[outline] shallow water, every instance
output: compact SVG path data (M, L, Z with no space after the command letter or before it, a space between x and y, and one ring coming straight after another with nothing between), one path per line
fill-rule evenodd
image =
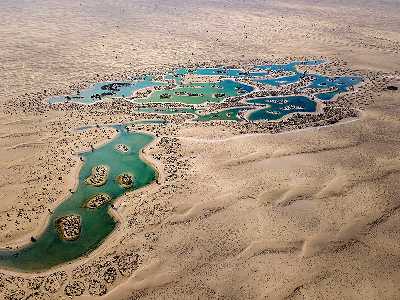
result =
M88 104L102 101L108 97L128 97L127 100L145 105L149 103L178 103L187 107L174 108L165 106L157 108L149 107L143 107L136 111L146 113L169 114L181 113L193 115L193 121L230 120L239 121L244 119L245 112L251 109L252 100L245 101L250 107L236 108L229 108L205 114L198 113L197 105L210 105L223 102L232 97L251 94L254 89L251 83L255 83L278 87L302 82L305 87L298 89L298 94L288 98L293 103L300 101L303 106L296 109L288 109L284 106L276 105L269 103L248 115L249 120L267 121L276 120L291 113L300 112L314 112L316 108L315 102L311 105L310 101L329 101L339 94L348 91L354 86L361 82L363 78L350 76L332 77L298 71L297 66L314 66L326 63L321 60L312 60L310 61L295 61L285 64L258 65L249 70L223 67L209 68L205 67L199 68L181 68L165 74L159 81L155 81L153 76L147 76L131 82L106 82L98 83L84 90L80 91L79 95L50 97L49 102L54 103L69 101ZM183 78L189 74L200 76L199 82L204 78L218 77L214 82L202 82L184 83ZM131 97L135 92L152 87L158 87L154 90L149 90L148 94L140 97ZM312 93L311 99L302 97L303 93ZM246 83L240 82L246 79ZM259 107L263 103L257 103Z
M157 90L151 93L147 98L141 99L137 99L137 102L143 103L154 102L158 103L163 102L169 102L187 104L192 105L197 104L201 104L206 102L211 103L217 103L221 102L228 97L238 96L241 90L245 93L251 92L253 89L252 87L232 80L223 80L217 83L193 83L179 86L171 90Z
M84 208L84 204L93 196L100 193L107 193L114 200L128 191L117 183L116 177L123 173L129 173L134 175L134 186L128 190L142 188L156 179L156 171L149 164L141 159L139 154L142 149L153 140L153 136L142 133L129 133L124 126L116 126L119 131L119 135L115 139L92 152L87 152L79 155L85 160L79 174L79 184L76 191L55 209L43 234L37 237L37 241L21 249L14 251L0 250L0 266L23 271L34 271L45 270L57 265L73 260L96 249L115 228L116 222L112 216L108 213L111 203L107 203L95 209ZM75 241L66 241L59 237L56 227L56 219L70 214L79 215L81 219L81 233L79 239ZM85 180L91 173L92 168L99 165L107 165L110 169L108 179L105 185L98 187L86 184ZM129 151L125 153L114 149L119 144L128 145Z
M330 77L317 74L300 73L296 68L300 65L316 65L324 63L323 61L311 61L299 62L295 61L287 64L255 66L251 71L221 67L215 68L200 68L194 69L182 68L166 74L160 81L156 81L151 75L128 82L99 82L70 96L57 96L49 98L49 103L57 103L71 101L84 104L90 104L105 100L109 97L129 97L141 90L152 87L158 87L141 98L128 98L128 101L138 102L143 104L171 102L180 103L183 107L175 108L166 106L157 108L149 107L141 107L137 112L164 114L173 114L180 113L193 115L193 121L229 120L237 122L246 118L251 121L272 121L297 112L316 112L317 103L313 100L328 101L340 93L345 92L363 80L359 77ZM152 136L141 133L128 133L124 126L117 126L120 132L118 136L109 143L94 151L80 154L85 162L80 171L78 188L71 196L59 205L51 216L49 223L44 232L36 241L17 251L0 250L0 266L26 271L44 270L75 259L97 248L116 226L116 222L108 213L111 202L95 209L84 208L84 204L93 196L100 193L107 193L114 200L127 191L116 182L116 177L122 173L134 174L134 186L130 189L136 189L147 185L156 178L156 171L139 157L140 150L153 140ZM203 114L197 104L210 105L223 102L229 97L249 94L255 89L251 84L240 82L243 80L277 87L302 81L305 85L299 92L312 91L312 99L303 95L257 98L244 100L245 105L218 110ZM55 223L58 218L70 214L75 214L81 216L82 226L80 238L75 241L64 241L58 234ZM106 165L110 167L109 178L105 185L98 187L87 185L84 180L91 174L92 168L99 165ZM218 76L213 82L205 82L183 83L183 77L186 73L205 77ZM162 119L133 122L137 124L166 124ZM114 149L119 144L127 145L130 150L125 153Z
M241 119L238 114L245 109L243 108L230 108L232 109L227 109L207 114L201 115L194 119L194 121L203 121L222 120L229 120L238 121Z
M110 81L106 82L101 82L94 84L94 85L76 92L75 94L67 96L58 96L50 97L48 101L51 104L62 103L68 101L80 103L85 104L91 104L102 101L110 96L119 97L128 97L132 96L134 92L146 88L165 85L165 83L153 81L153 77L149 77L142 80L138 80L133 82L114 82ZM110 88L111 84L115 86L115 88Z
M251 99L246 102L254 105L266 105L267 107L259 109L254 111L249 114L248 119L252 121L269 120L276 120L281 118L289 114L299 112L316 112L316 103L307 97L303 96L287 96L285 97L271 97Z

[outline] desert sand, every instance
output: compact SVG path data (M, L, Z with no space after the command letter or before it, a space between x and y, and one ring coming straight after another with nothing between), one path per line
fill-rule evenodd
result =
M284 0L280 1L115 1L8 0L0 2L0 55L1 59L0 116L0 249L19 249L43 231L53 210L75 189L81 163L77 153L98 148L118 134L106 124L126 123L155 116L132 113L128 105L115 106L111 103L83 107L78 104L51 106L44 102L47 96L67 93L103 79L122 79L131 74L165 70L178 65L210 64L245 65L258 61L276 62L321 57L337 64L330 72L363 74L367 81L357 90L332 101L336 110L356 109L357 115L349 114L332 124L314 122L270 128L265 124L224 122L192 123L184 116L163 116L174 121L166 125L133 125L128 128L154 134L156 139L143 150L142 157L156 168L160 178L144 188L129 192L117 200L113 214L120 223L98 249L77 260L37 273L0 268L0 299L323 299L398 299L400 295L399 235L400 109L400 92L387 90L388 85L400 87L400 7L397 1ZM81 131L76 129L88 125L94 127Z

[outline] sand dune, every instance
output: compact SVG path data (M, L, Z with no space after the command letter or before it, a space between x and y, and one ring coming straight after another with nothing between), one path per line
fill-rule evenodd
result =
M174 280L175 277L173 272L168 272L161 270L162 263L159 261L149 262L149 265L145 266L139 270L135 272L135 274L125 282L109 292L106 296L102 297L89 297L85 296L81 297L77 297L77 299L85 300L86 299L119 299L127 297L131 294L138 290L142 290L152 288L156 288L167 284Z

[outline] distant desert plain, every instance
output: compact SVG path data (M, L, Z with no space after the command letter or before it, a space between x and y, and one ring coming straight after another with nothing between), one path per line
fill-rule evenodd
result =
M274 0L268 1L256 0L115 0L1 0L0 10L0 300L62 299L400 299L400 2L396 0Z

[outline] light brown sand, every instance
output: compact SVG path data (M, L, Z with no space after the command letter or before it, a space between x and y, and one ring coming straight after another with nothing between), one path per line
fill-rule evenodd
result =
M399 215L400 129L399 92L382 92L365 101L369 104L358 120L321 128L312 128L280 134L233 135L234 131L225 126L169 126L160 129L145 128L161 136L145 150L145 156L155 164L162 175L160 183L129 193L117 201L122 205L116 215L121 221L117 231L96 251L81 260L38 274L22 274L5 270L0 272L0 299L69 299L67 291L77 286L75 295L89 300L106 293L101 299L206 299L215 298L238 299L399 299ZM290 56L326 56L346 61L350 69L390 73L391 81L397 84L400 80L400 10L396 1L310 1L162 1L70 1L50 0L23 2L6 0L0 3L0 50L2 79L0 99L3 103L25 93L57 89L65 90L69 85L132 69L142 70L171 65L211 61L233 63L262 59L270 60ZM15 115L0 113L0 247L25 243L40 232L47 220L48 213L74 188L79 162L75 154L107 140L116 133L107 127L76 133L75 128L87 124L115 123L132 119L131 114L98 114L94 111L23 113L16 108Z

